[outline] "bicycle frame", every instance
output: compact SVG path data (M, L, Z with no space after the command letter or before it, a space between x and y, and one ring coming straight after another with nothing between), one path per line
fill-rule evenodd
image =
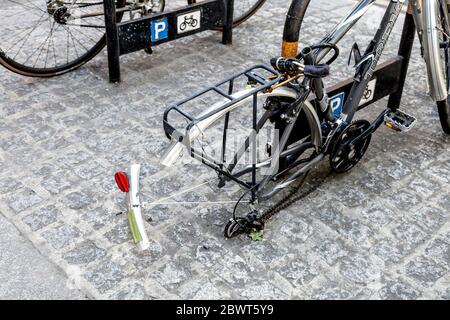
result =
M228 116L230 111L238 107L240 102L249 99L253 99L253 132L257 134L271 116L270 111L265 111L261 118L257 119L257 108L256 103L258 92L243 93L244 97L237 97L229 94L228 98L232 100L240 99L238 101L223 105L219 102L199 118L193 118L183 114L191 123L187 128L185 134L171 130L166 116L173 111L182 112L178 107L196 97L191 97L177 105L169 108L166 112L164 123L167 135L174 140L164 157L163 164L170 166L178 160L185 146L192 157L200 160L206 165L218 172L222 182L232 180L250 191L252 195L252 200L269 198L277 192L294 182L297 178L323 159L331 140L329 135L324 144L320 121L321 117L307 100L312 93L322 101L327 101L328 97L323 89L323 83L321 79L305 79L303 85L304 89L299 92L286 87L278 88L278 92L294 98L293 108L296 108L296 116L284 129L269 162L263 164L253 161L252 165L239 172L233 172L238 161L249 148L252 143L252 136L248 137L240 150L234 155L232 163L227 165L223 162L217 161L207 156L203 152L192 147L191 142L213 123L221 117ZM346 102L343 109L343 120L350 122L358 107L389 37L405 1L391 1L379 29L370 45L367 49L363 61L359 63L355 77L356 81ZM282 181L270 192L263 195L262 191L277 174L277 169L282 158L286 156L286 146L296 124L299 115L302 110L305 111L312 135L312 140L309 146L315 150L312 156L296 165L305 164L306 165ZM349 14L329 33L319 42L323 44L328 43L337 44L353 26L367 11L376 0L361 0ZM269 167L272 174L267 175L260 181L256 181L256 170L263 166ZM330 49L317 49L314 53L317 62L323 59ZM241 176L248 173L252 174L251 182L247 182L240 179ZM230 89L235 76L223 82L230 81ZM211 90L215 90L218 86L205 90L200 95ZM226 144L226 131L224 130L224 149ZM379 126L381 122L378 118L375 125ZM250 70L246 70L243 74L248 75ZM304 146L300 145L299 150L302 151Z
M439 5L443 0L410 0L408 4L412 7L412 12L423 51L426 64L430 88L430 96L435 101L442 101L447 99L448 95L447 83L442 72L442 64L441 63L439 33L437 26L437 20L439 9ZM351 121L358 107L358 105L371 78L398 17L406 0L391 0L375 37L373 41L364 54L363 59L359 64L355 77L359 84L354 87L343 109L343 116L344 120ZM370 6L374 4L377 0L361 0L341 21L338 25L321 40L322 43L328 43L337 44L368 10ZM298 42L288 44L285 40L283 51L286 55L292 55L292 52L297 52ZM292 8L305 10L310 0L294 0ZM318 61L322 60L329 51L325 49L318 53ZM449 24L448 11L444 9L445 19ZM298 35L294 35L292 30L290 37L298 38ZM293 29L300 28L294 25ZM371 64L365 64L368 60ZM295 7L296 2L298 6Z

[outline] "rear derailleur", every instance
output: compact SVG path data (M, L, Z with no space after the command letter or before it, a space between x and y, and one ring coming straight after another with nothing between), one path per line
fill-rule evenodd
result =
M259 216L257 210L251 212L245 217L234 218L229 221L226 226L224 232L224 236L229 239L237 236L243 234L249 234L254 231L259 232L264 230L264 223L260 221Z

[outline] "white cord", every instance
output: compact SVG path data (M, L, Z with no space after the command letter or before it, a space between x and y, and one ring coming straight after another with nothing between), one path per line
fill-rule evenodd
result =
M214 202L210 201L188 202L178 202L174 201L170 202L166 202L164 201L169 200L181 195L182 195L199 188L212 182L216 180L216 178L214 178L198 185L185 190L179 192L167 197L158 200L150 203L143 202L140 206L144 209L146 209L159 205L171 205L194 204L206 204L210 205L219 204L225 204L236 203L236 201L232 200L222 201L218 201ZM244 201L246 202L241 202L244 203L250 203L250 201Z
M231 204L235 204L236 202L237 201L230 200L228 201L222 201L212 202L208 201L200 202L161 202L146 204L145 203L140 206L144 209L147 209L156 205L190 205L194 204L203 205L212 205ZM241 201L241 203L250 203L250 201Z
M170 196L165 198L163 198L149 204L147 203L143 203L143 205L150 206L152 206L160 204L160 202L167 200L169 200L177 196L182 195L188 192L192 191L210 183L211 182L215 180L215 178L198 185L183 191L181 191Z

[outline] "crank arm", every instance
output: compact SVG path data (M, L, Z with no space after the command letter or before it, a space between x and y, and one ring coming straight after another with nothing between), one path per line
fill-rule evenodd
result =
M365 139L370 135L374 133L384 122L384 120L385 116L389 113L389 109L385 109L370 126L367 130L362 133L357 137L343 146L343 148L349 145L355 144Z

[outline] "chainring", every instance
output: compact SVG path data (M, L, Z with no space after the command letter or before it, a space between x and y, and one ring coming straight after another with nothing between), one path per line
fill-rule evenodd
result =
M330 165L334 172L341 173L346 173L357 165L363 157L366 152L371 141L371 134L353 144L352 141L359 136L369 128L371 124L365 120L359 120L354 122L344 129L336 140L332 149L330 156Z

